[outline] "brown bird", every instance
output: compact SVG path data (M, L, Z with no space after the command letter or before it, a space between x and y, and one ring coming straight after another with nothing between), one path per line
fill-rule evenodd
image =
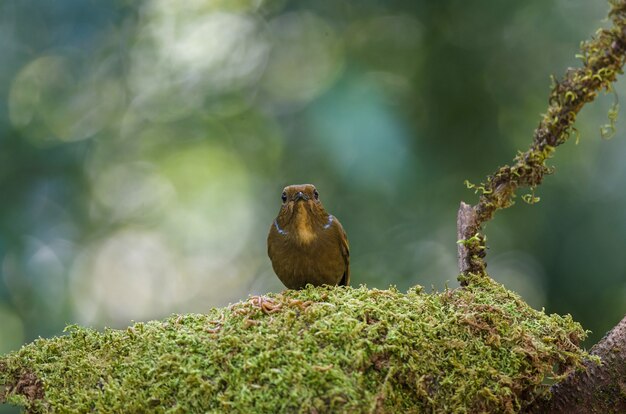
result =
M350 278L349 263L349 248L346 234L338 219L327 213L319 199L319 193L312 184L286 186L281 195L282 205L276 218L270 227L267 241L268 245L268 252L274 271L287 288L298 289L305 287L309 283L316 286L323 285L349 285Z

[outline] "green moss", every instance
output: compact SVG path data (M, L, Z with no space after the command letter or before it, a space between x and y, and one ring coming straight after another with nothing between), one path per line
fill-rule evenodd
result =
M312 288L257 297L201 315L175 315L163 321L139 323L125 330L107 329L103 332L75 326L68 327L68 336L38 340L0 359L0 386L7 401L37 412L71 411L136 412L464 412L515 412L545 390L545 380L559 375L555 372L580 367L584 353L577 345L586 333L568 316L547 315L529 308L519 297L487 278L478 278L466 288L425 295L419 286L404 294L396 290L332 287Z

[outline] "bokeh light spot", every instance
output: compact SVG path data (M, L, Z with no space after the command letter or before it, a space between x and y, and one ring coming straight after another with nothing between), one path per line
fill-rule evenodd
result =
M193 2L184 7L172 8L170 2L152 1L145 8L143 27L133 50L130 77L130 85L135 94L134 104L149 119L164 122L178 119L200 108L206 99L244 88L256 81L264 69L269 50L262 26L257 18L251 15L212 11L205 2Z
M193 145L165 157L161 162L162 173L173 183L177 196L177 203L163 220L162 228L183 251L189 254L199 254L210 258L217 263L227 263L239 253L247 238L254 215L254 200L249 188L247 171L237 155L215 144Z
M270 22L270 32L273 43L272 58L269 62L267 70L263 80L263 85L266 92L284 110L292 110L318 96L330 86L340 73L343 66L344 54L342 44L331 26L321 18L309 12L293 12L279 16Z
M153 164L138 161L130 163L114 165L107 168L95 178L94 187L94 194L96 199L107 208L108 215L112 215L114 219L129 219L133 217L149 216L153 217L162 212L163 208L172 200L175 192L172 185L166 178L159 174Z
M108 77L105 71L94 72L82 77L73 70L75 63L68 58L57 55L39 57L25 66L15 78L12 84L9 96L9 112L11 121L16 128L24 130L26 136L37 144L45 144L57 141L75 141L91 137L107 125L116 115L124 98L124 92L118 81Z
M399 183L399 179L405 172L412 158L408 151L409 136L407 131L399 118L397 118L385 104L383 92L376 85L366 81L346 83L316 103L311 113L317 138L326 148L331 159L346 181L368 188L387 192L392 188L391 183Z
M163 314L163 309L169 309L180 297L181 284L180 277L171 248L158 233L128 229L113 234L89 248L77 261L72 274L72 291L74 301L79 318L86 322L96 319L103 320L116 324L126 324L132 319L143 319Z

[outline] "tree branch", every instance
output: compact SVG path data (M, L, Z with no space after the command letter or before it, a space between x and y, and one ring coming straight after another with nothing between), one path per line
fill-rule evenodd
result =
M497 210L507 208L513 204L516 190L520 187L529 187L532 191L541 184L544 176L551 173L552 169L546 165L546 161L551 157L556 147L567 141L571 134L576 116L584 105L594 100L600 90L611 90L611 86L625 63L626 45L626 0L611 0L611 9L609 15L613 24L612 28L599 30L592 40L581 46L583 66L577 69L568 69L561 81L555 81L550 95L548 109L534 133L533 142L528 150L517 155L512 166L506 165L501 167L488 177L486 183L468 186L481 193L478 204L472 207L473 213L468 213L469 209L462 204L458 215L465 218L457 223L463 225L457 229L465 249L459 247L459 265L462 276L460 280L463 284L469 274L485 274L485 238L481 231L483 225L492 218ZM524 200L530 203L537 201L533 194L524 195Z
M626 0L611 0L611 9L609 15L613 24L612 28L598 31L596 37L581 46L583 66L577 69L568 69L561 81L555 81L550 95L548 109L534 133L533 141L529 149L515 157L513 166L504 165L488 177L486 182L476 186L468 183L468 187L481 193L478 204L474 207L461 202L457 218L458 257L461 283L465 285L472 281L471 275L487 276L485 259L486 239L481 231L484 224L491 219L497 210L507 208L513 204L516 190L520 187L530 187L531 193L524 196L524 201L531 203L538 201L532 192L552 170L546 163L557 147L567 141L571 134L576 116L585 104L593 101L600 90L610 90L618 74L622 73L626 52ZM593 413L626 412L626 317L592 349L592 354L600 358L601 364L592 359L585 362L585 369L574 372L563 381L553 386L546 398L537 400L530 408L529 412L540 413Z
M484 250L480 247L485 245L478 232L477 219L476 213L473 207L461 201L458 212L457 221L458 266L462 274L466 274L473 269L480 268L484 270L483 264ZM464 286L466 283L466 279L460 280Z
M614 328L597 344L591 349L591 354L597 356L601 359L601 365L592 360L585 361L585 370L576 372L551 388L551 399L539 400L530 408L529 412L536 413L566 413L576 414L626 412L626 316L618 325Z

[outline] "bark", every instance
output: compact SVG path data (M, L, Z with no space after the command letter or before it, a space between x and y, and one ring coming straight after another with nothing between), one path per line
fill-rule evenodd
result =
M471 260L472 256L469 247L471 242L469 240L477 230L476 214L474 208L470 205L461 201L457 216L457 229L458 263L459 269L462 274L465 274L471 270L472 266Z
M591 349L591 354L598 356L601 360L601 364L591 360L586 362L586 370L577 371L561 382L552 386L550 399L540 400L530 408L529 413L566 413L570 414L609 413L626 413L626 317L618 324L597 344Z

